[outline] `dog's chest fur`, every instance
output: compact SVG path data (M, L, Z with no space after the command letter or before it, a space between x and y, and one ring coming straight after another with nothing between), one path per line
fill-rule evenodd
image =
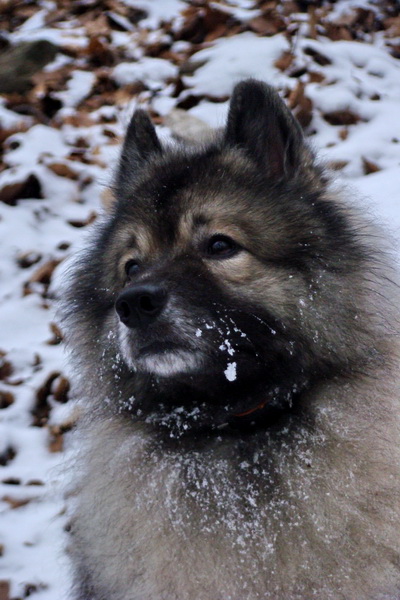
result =
M84 478L77 518L77 547L96 537L97 541L86 568L96 580L96 589L101 591L100 599L142 600L162 599L169 600L251 600L261 598L296 600L315 597L323 600L397 598L378 594L380 590L396 589L387 583L397 578L395 562L400 548L392 526L398 515L388 507L385 512L386 524L382 522L382 506L398 484L394 479L389 457L380 454L378 424L375 440L375 461L370 460L371 447L362 441L350 422L340 423L342 414L336 410L335 416L320 399L315 424L299 428L294 426L276 438L264 433L254 436L250 445L239 438L229 440L217 437L205 447L177 451L172 447L162 454L159 444L141 430L134 432L127 423L99 424L90 430L90 471ZM359 410L355 398L354 413Z

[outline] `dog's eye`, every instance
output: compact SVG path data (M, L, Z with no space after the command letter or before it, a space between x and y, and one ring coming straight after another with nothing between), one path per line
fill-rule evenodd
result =
M232 256L237 253L240 249L240 247L234 240L227 236L220 234L216 234L211 237L208 241L206 248L206 252L208 256L218 258L227 258Z
M139 263L131 258L125 265L125 272L128 279L129 279L136 275L140 268Z

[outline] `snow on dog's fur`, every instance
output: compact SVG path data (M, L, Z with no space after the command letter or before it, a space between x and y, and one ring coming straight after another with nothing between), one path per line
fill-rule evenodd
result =
M387 275L384 254L375 247L377 237L330 187L326 176L304 142L300 128L275 91L260 82L246 81L235 87L225 130L204 146L162 146L146 113L136 111L128 128L115 185L115 203L96 230L89 245L76 262L65 299L65 326L82 391L86 415L80 427L81 460L71 545L76 575L75 598L82 600L245 600L267 599L370 600L400 598L399 362L395 289Z

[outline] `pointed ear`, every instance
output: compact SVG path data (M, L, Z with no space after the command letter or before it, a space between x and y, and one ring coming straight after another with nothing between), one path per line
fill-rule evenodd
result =
M117 189L122 185L130 182L134 177L137 170L154 155L162 153L162 148L154 127L147 113L140 109L135 111L129 124L121 152L119 165L116 179Z
M225 142L230 146L243 148L247 153L270 177L278 180L286 177L291 177L301 165L304 150L303 135L299 124L278 94L271 86L255 80L246 80L235 86L231 100L225 135Z

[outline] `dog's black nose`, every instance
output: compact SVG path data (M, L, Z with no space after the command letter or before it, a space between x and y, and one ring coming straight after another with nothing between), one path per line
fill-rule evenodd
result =
M130 287L122 292L115 303L115 308L122 323L130 328L148 324L155 320L162 311L167 301L167 293L165 289L159 286L148 284L139 284Z

